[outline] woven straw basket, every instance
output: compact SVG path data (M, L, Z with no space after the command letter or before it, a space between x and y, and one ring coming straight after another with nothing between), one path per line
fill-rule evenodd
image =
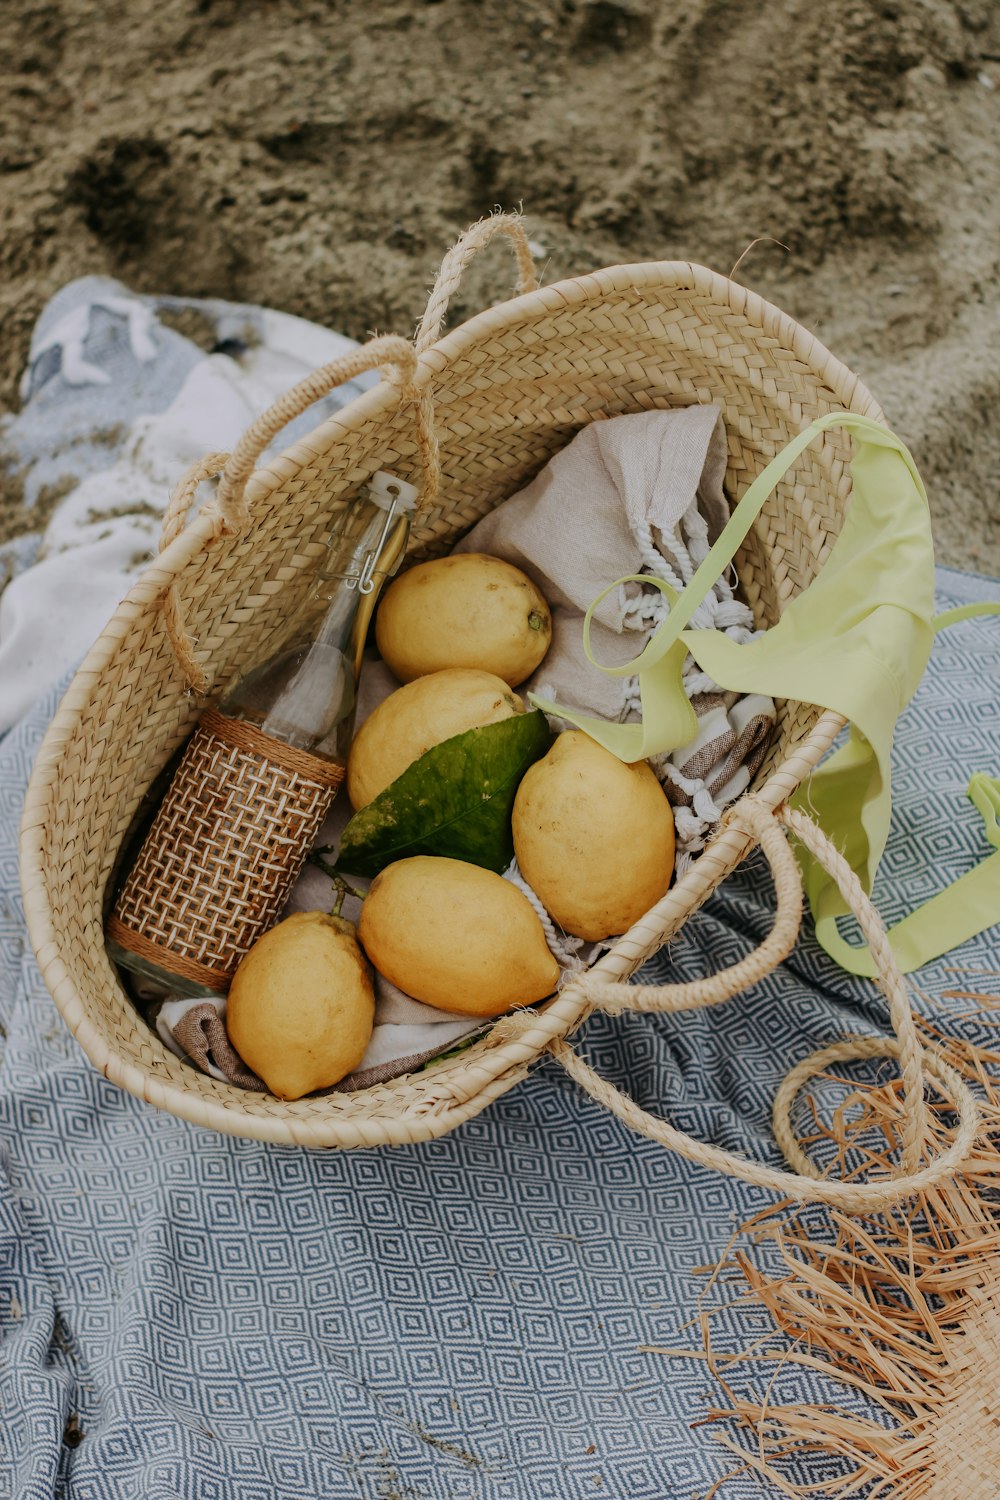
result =
M291 605L307 586L333 512L348 505L374 471L385 467L424 486L410 546L413 557L440 556L481 516L524 485L579 428L597 416L713 401L723 410L729 446L727 493L734 502L776 451L813 418L839 408L881 418L867 389L800 325L737 283L685 261L618 266L538 289L524 232L513 215L475 225L447 255L415 342L385 337L315 373L254 424L231 455L213 454L185 477L168 510L162 553L133 587L79 670L43 742L30 784L22 831L23 885L29 926L42 973L67 1023L91 1061L119 1086L192 1122L246 1137L316 1147L361 1147L427 1140L472 1117L521 1079L540 1055L553 1055L629 1125L694 1159L788 1194L862 1210L942 1177L968 1150L976 1118L967 1092L919 1049L901 981L860 887L809 822L783 805L828 749L842 725L839 717L793 701L779 704L775 743L755 783L687 874L593 968L539 1008L503 1018L470 1049L425 1071L362 1091L285 1102L216 1081L179 1061L137 1015L105 952L104 918L116 857L143 797L206 706L249 663L278 641ZM794 946L801 909L801 882L780 821L835 867L880 959L896 1039L842 1044L800 1065L783 1083L775 1109L777 1138L794 1171L779 1172L698 1143L648 1115L595 1075L564 1040L593 1007L674 1011L727 999L776 965ZM866 1185L821 1181L788 1130L788 1107L802 1082L836 1056L898 1055L909 1104L902 1167L910 1175ZM768 502L737 559L742 590L760 626L769 626L816 574L841 524L850 489L849 440L835 429L813 444ZM641 989L623 982L673 934L758 841L776 873L777 925L764 946L732 969L693 985ZM519 260L519 293L440 338L445 310L467 260L498 231L509 236ZM377 366L389 376L279 456L254 470L256 459L290 417L359 370ZM960 1104L961 1125L949 1150L921 1168L922 1074L929 1069ZM197 481L221 471L217 496L183 525Z

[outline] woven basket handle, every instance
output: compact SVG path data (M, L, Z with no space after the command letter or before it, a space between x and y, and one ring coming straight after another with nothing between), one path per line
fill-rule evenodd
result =
M437 340L451 298L469 261L499 233L509 237L518 263L518 294L538 288L533 257L519 214L497 214L470 227L445 256L418 330L415 346L399 336L385 335L315 370L277 400L243 434L230 454L211 453L187 469L171 494L164 517L159 547L161 553L184 528L198 484L218 473L220 477L215 506L219 534L240 534L250 519L244 491L258 459L284 426L337 386L368 370L380 368L400 387L402 400L413 403L423 481L418 510L435 500L440 490L440 464L430 385L415 386L419 355ZM172 582L163 600L164 617L173 648L191 690L201 697L208 691L208 678L196 659L176 584Z
M418 391L415 382L418 360L414 347L402 337L389 335L375 339L312 372L282 396L247 428L231 453L212 453L197 461L184 474L171 494L164 516L159 546L161 553L184 528L197 486L212 475L220 474L215 506L219 534L239 534L250 520L245 495L246 484L260 455L285 425L339 385L370 369L380 368L400 387L401 399L414 404L419 455L424 477L419 508L436 498L441 480L430 387ZM208 678L195 659L193 643L188 632L176 584L171 585L164 599L164 617L173 648L191 689L200 696L208 690Z
M577 982L584 996L593 1006L617 1013L624 1010L678 1012L722 1002L773 969L792 948L801 915L802 885L797 863L779 824L790 830L830 872L860 923L878 967L877 981L887 1000L894 1038L858 1037L833 1044L798 1063L781 1083L772 1108L775 1138L793 1171L774 1169L698 1140L642 1109L598 1074L561 1038L553 1039L548 1049L583 1089L633 1129L699 1165L731 1175L799 1202L820 1201L854 1213L871 1212L930 1188L955 1171L971 1152L978 1127L978 1108L967 1084L934 1053L925 1053L920 1044L905 987L882 924L853 870L812 820L784 804L773 813L756 797L743 797L726 820L750 833L760 845L774 874L779 909L772 934L753 954L720 974L688 984L640 986L602 981L596 974ZM832 1062L881 1056L897 1057L904 1086L901 1174L884 1180L856 1183L823 1179L794 1134L789 1116L801 1086ZM948 1095L959 1117L952 1145L933 1159L921 1164L925 1136L924 1075L932 1075Z
M517 260L518 274L515 296L536 290L538 286L534 258L519 214L505 213L491 216L479 221L464 232L444 258L416 334L415 347L418 354L422 354L438 340L451 299L469 262L499 234L507 235Z
M377 368L384 370L390 380L400 387L403 400L415 403L420 456L424 475L422 503L436 494L440 483L429 391L418 393L414 384L418 357L412 345L400 336L388 335L373 340L312 372L272 404L241 436L222 471L217 496L217 509L227 531L239 532L250 518L245 498L246 484L260 455L287 424L330 391L363 372Z

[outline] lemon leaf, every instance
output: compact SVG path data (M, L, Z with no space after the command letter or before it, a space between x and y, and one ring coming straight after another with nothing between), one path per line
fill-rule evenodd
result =
M394 861L417 855L434 855L463 860L502 874L514 856L510 817L518 785L528 768L548 751L551 735L544 715L537 710L464 732L429 749L376 798L352 817L344 832L337 859L337 870L359 876L373 876Z

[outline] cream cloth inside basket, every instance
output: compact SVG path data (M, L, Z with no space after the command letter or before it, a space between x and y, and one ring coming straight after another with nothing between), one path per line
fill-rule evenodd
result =
M487 552L513 562L534 579L553 609L553 643L537 674L519 690L554 691L566 704L620 723L639 716L635 685L628 679L609 679L585 660L581 626L586 608L609 580L625 573L652 573L683 589L729 515L722 488L727 444L719 408L704 405L621 416L585 427L529 485L482 520L454 550ZM698 719L698 733L688 744L653 763L675 811L680 859L686 862L705 843L725 806L745 790L766 752L774 720L774 702L761 696L724 693L689 659L684 683ZM484 1027L481 1020L441 1012L412 999L379 975L376 979L376 1015L372 1041L358 1071L339 1086L342 1090L368 1086L411 1070ZM169 1047L214 1075L253 1088L253 1077L225 1041L223 1001L170 999L154 1011L158 1032ZM595 628L601 659L621 663L638 654L664 616L663 596L633 583L601 603ZM752 615L723 577L699 607L698 622L743 643L754 635ZM294 889L285 912L329 908L333 900L328 876L307 864ZM367 661L359 689L358 726L398 684L380 660ZM538 906L552 951L566 971L577 968L595 952L557 930ZM318 842L335 849L351 811L345 799L337 799ZM355 919L361 903L348 897L343 915ZM525 888L515 864L506 876Z
M616 723L640 718L638 678L611 677L597 671L584 652L583 623L586 610L614 577L651 573L681 593L725 526L729 513L723 489L728 447L720 408L707 404L655 410L595 421L558 452L528 486L479 522L454 551L492 553L518 566L536 582L553 610L553 641L545 660L520 690ZM684 668L684 685L699 724L692 740L650 761L674 807L681 870L711 835L725 806L747 789L766 752L775 719L771 697L721 692L689 655ZM596 659L619 667L633 658L667 614L664 596L632 582L607 595L594 609L590 639ZM695 612L693 628L719 630L739 646L758 635L748 606L736 598L727 574L717 580Z

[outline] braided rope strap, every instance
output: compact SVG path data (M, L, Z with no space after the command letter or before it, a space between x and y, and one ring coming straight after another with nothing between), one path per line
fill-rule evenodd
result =
M245 431L230 454L210 453L187 470L172 493L165 514L159 546L161 553L184 528L198 483L217 474L221 475L214 503L205 509L216 521L211 541L222 535L239 535L249 523L250 514L245 495L247 483L261 454L287 424L330 391L363 372L379 367L400 391L400 401L414 407L418 451L423 477L418 511L434 501L440 489L440 463L430 386L416 387L417 355L413 345L401 337L389 335L378 338L315 370L278 399ZM201 697L209 690L209 678L196 660L175 580L166 591L163 604L164 618L173 649L191 690Z
M521 216L515 213L500 213L482 219L465 231L444 258L416 334L415 347L418 354L425 352L440 336L449 304L470 261L500 233L509 239L517 261L518 273L515 296L536 290L538 285L533 254L525 233Z
M162 552L183 530L198 484L219 473L220 480L212 514L217 521L212 540L223 534L240 534L250 521L245 489L257 461L283 427L340 384L377 367L400 389L402 401L414 405L419 458L424 479L417 510L425 509L440 492L440 460L430 384L418 389L415 379L419 355L438 339L451 299L469 262L500 233L510 240L518 265L517 295L538 289L533 256L519 215L508 213L484 218L464 233L444 258L418 329L415 346L399 336L384 335L314 371L273 403L242 435L231 454L209 454L185 472L169 499L158 548ZM166 627L176 656L190 689L200 697L209 691L209 678L196 659L175 580L170 583L163 604Z
M222 472L216 502L226 530L239 534L250 519L245 496L246 485L258 459L282 428L335 388L366 371L379 367L400 390L402 400L415 405L418 442L424 477L420 505L427 505L438 493L440 477L429 388L420 393L415 386L417 355L413 345L399 336L385 334L313 371L272 404L241 436Z
M697 1164L741 1179L798 1202L818 1201L855 1214L874 1212L940 1184L956 1172L972 1151L979 1127L979 1111L968 1085L938 1056L921 1049L904 984L880 920L851 868L810 819L784 805L773 813L758 797L745 796L727 812L724 821L747 832L761 846L774 874L778 908L774 927L765 942L745 959L721 973L686 984L640 986L602 981L595 973L575 982L589 1004L616 1014L626 1010L675 1013L722 1002L770 972L792 949L801 916L802 888L798 866L779 824L790 830L830 871L859 921L878 966L878 983L887 1001L895 1037L858 1037L831 1044L798 1063L781 1083L773 1105L775 1139L793 1170L775 1169L698 1140L644 1110L598 1074L561 1038L553 1039L548 1049L582 1088L634 1130ZM800 1087L831 1063L873 1057L898 1058L904 1086L901 1167L898 1175L859 1183L824 1179L795 1136L789 1117ZM934 1079L951 1101L958 1118L951 1145L930 1161L923 1159L926 1121L923 1092L925 1075Z
M169 497L161 529L158 550L162 553L184 529L199 483L218 474L231 456L227 452L210 453L198 460L187 469ZM208 678L194 656L194 649L177 586L175 581L170 584L163 602L163 613L168 634L175 654L191 690L200 697L208 692ZM221 534L221 516L215 534Z

